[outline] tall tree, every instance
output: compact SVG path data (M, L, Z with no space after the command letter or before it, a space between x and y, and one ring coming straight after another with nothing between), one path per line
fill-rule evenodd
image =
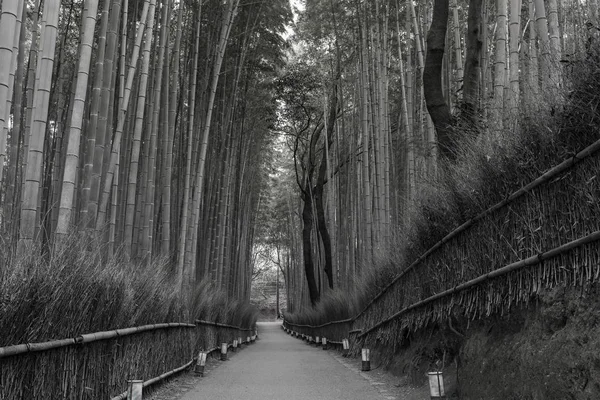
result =
M435 0L434 3L431 25L427 37L427 52L423 80L424 93L428 111L436 130L440 152L440 156L450 159L454 158L455 150L455 139L452 135L451 128L451 116L449 107L445 99L442 84L442 68L445 49L447 27L449 12L449 4L448 0Z

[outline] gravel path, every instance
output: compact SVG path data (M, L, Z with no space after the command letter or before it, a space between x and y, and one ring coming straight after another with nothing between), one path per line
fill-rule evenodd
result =
M258 324L259 340L236 353L230 354L230 360L223 362L216 360L208 361L205 377L197 377L189 373L172 380L149 397L153 400L198 400L202 399L221 400L237 399L250 400L333 400L396 399L400 400L429 399L415 393L407 393L406 389L393 384L389 376L380 370L364 373L360 371L360 361L343 358L337 351L327 351L308 345L302 341L288 336L281 328L281 322L267 322Z

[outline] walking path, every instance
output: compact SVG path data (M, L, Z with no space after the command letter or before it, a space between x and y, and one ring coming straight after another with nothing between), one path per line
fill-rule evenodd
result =
M258 323L259 340L235 354L232 358L210 372L196 385L183 396L180 400L197 400L201 399L222 400L238 399L249 400L331 400L398 399L376 382L371 382L365 378L364 374L359 374L341 363L338 358L333 356L333 352L310 346L285 334L281 328L281 323Z

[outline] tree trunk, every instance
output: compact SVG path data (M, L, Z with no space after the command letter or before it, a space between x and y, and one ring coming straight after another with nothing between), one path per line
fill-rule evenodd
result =
M302 214L303 225L302 236L304 266L309 292L310 301L313 307L320 301L320 294L316 283L312 251L312 240L313 214L313 209L312 198L310 192L310 182L307 181L303 198L304 204Z
M424 92L427 108L433 122L437 135L440 152L440 156L447 159L453 159L455 156L455 140L452 136L451 129L451 115L448 105L445 100L442 87L442 66L445 47L449 8L448 0L435 0L431 25L427 38L427 52L423 80Z
M471 122L471 126L477 128L479 109L480 80L481 68L480 64L481 56L481 52L483 44L480 29L481 25L483 0L470 0L469 5L466 44L465 66L463 92L463 104L461 112L461 117L467 121Z

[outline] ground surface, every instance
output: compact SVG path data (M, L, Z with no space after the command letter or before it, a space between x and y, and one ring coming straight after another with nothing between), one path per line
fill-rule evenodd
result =
M360 372L360 360L345 359L336 351L326 351L306 344L285 334L281 328L281 322L259 322L259 340L230 356L228 361L209 360L204 377L197 377L190 373L183 374L162 386L148 398L155 400L188 400L209 399L213 400L228 399L261 400L277 399L294 400L373 399L422 400L429 399L427 393L406 385L398 386L398 380L380 369L367 372Z

